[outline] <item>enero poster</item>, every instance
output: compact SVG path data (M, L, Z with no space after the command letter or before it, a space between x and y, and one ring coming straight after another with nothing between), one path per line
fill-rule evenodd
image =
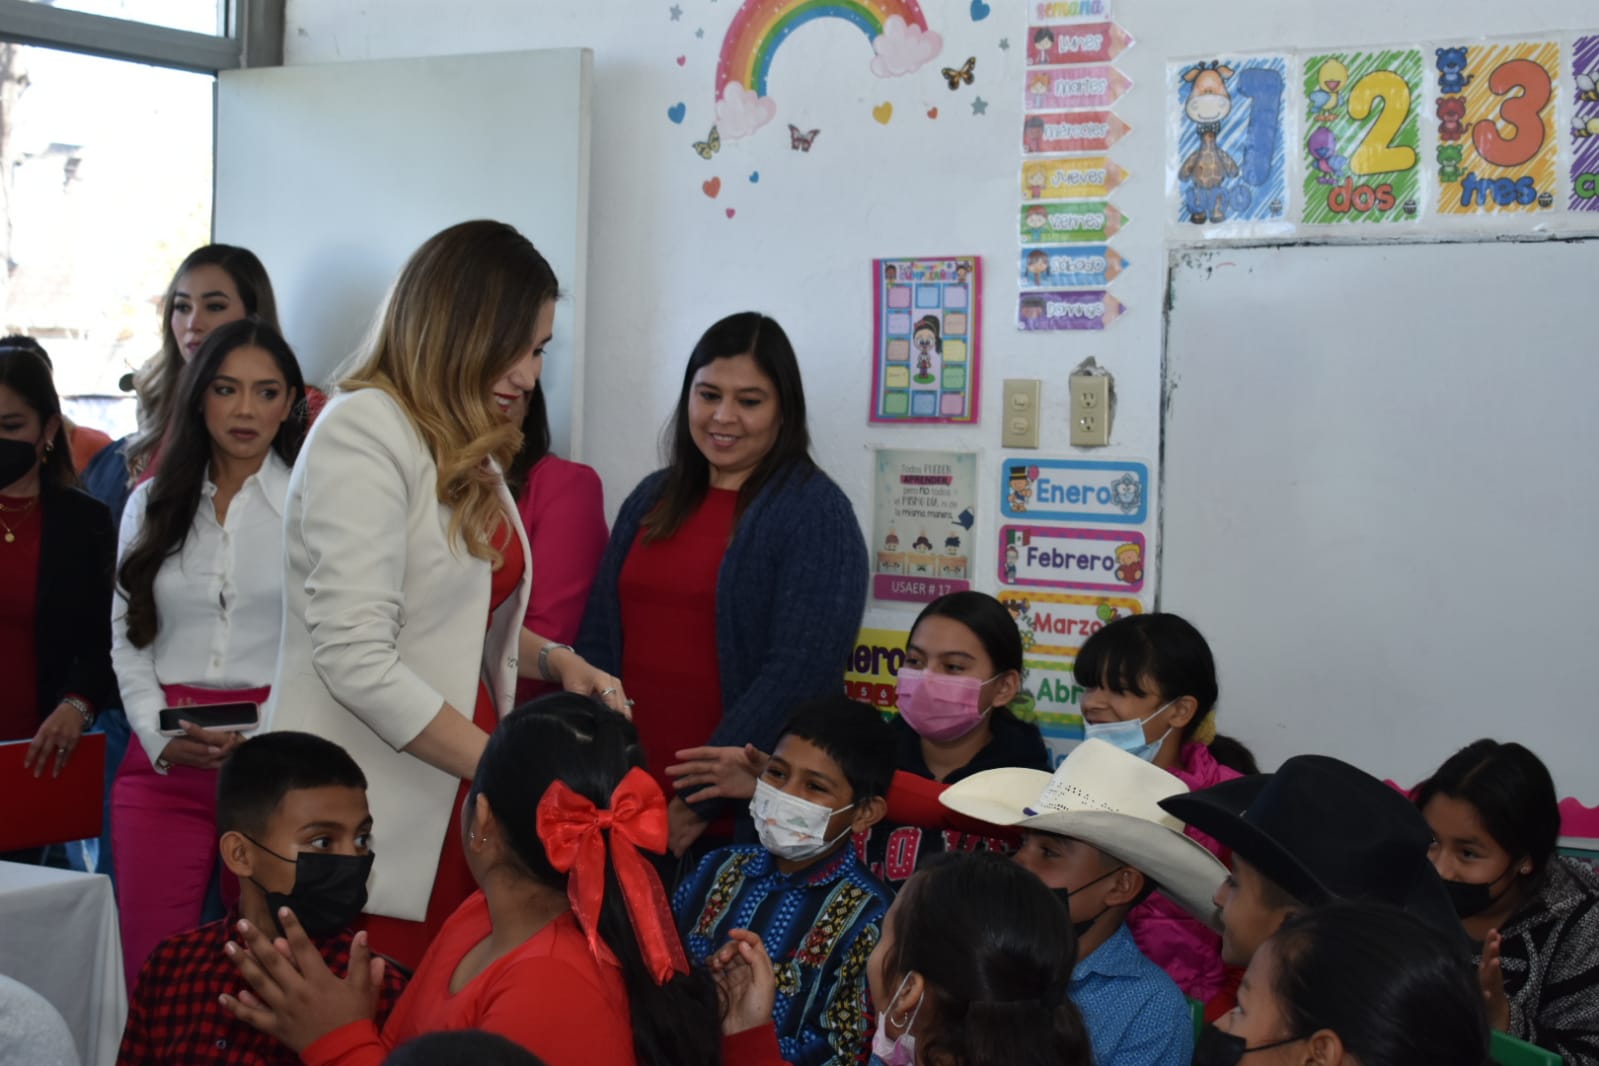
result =
M897 674L904 661L908 633L899 630L864 628L859 631L857 642L844 676L844 693L852 699L871 704L884 712L895 712L897 697Z
M1375 50L1311 54L1304 62L1305 119L1303 221L1313 224L1407 220L1417 218L1420 208L1419 136L1424 67L1420 49Z
M875 453L873 548L873 593L879 600L927 602L945 594L971 588L974 564L973 545L977 506L975 453L881 449Z
M1560 49L1554 41L1460 45L1435 49L1437 140L1438 210L1444 214L1460 215L1544 211L1553 207L1557 197L1559 147L1555 124L1556 100Z

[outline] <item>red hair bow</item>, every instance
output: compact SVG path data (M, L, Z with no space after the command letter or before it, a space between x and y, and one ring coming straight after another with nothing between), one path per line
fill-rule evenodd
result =
M640 847L659 854L667 849L668 829L665 799L657 783L641 769L631 768L611 794L609 809L603 810L559 780L552 783L538 805L537 832L553 868L568 875L568 898L596 960L619 966L615 955L600 937L597 925L604 899L606 842L602 830L610 830L610 854L639 946L656 984L663 984L676 973L687 973L688 965L660 880Z

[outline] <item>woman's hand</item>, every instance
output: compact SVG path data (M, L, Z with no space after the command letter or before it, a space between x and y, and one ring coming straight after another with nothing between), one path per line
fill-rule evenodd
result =
M32 769L36 778L41 777L52 754L56 757L52 777L58 778L67 764L85 729L84 717L75 706L62 702L43 722L33 738L25 754L24 770Z
M736 929L729 932L730 941L707 959L707 966L716 982L725 1009L722 1026L724 1035L730 1035L767 1024L772 1020L775 999L776 981L772 963L759 937L748 930Z
M1502 939L1498 930L1491 930L1484 941L1482 954L1478 969L1478 979L1490 1025L1494 1029L1508 1033L1510 1022L1510 1005L1505 993L1502 966Z
M706 829L709 823L700 818L684 801L681 797L674 796L668 803L668 825L669 835L668 846L672 854L681 858Z
M219 1001L232 1015L299 1052L329 1033L350 1023L374 1018L385 969L384 960L372 956L365 931L356 934L351 945L348 977L342 980L333 974L288 907L278 911L286 935L274 942L247 921L241 920L236 927L243 944L228 942L223 949L253 990L236 997L224 994Z
M665 768L666 775L672 779L674 787L685 803L696 803L714 799L750 799L754 794L756 782L770 758L750 743L741 748L704 746L677 751L676 756L680 761ZM688 789L699 788L690 795Z
M161 758L172 764L198 769L213 770L219 769L233 750L243 743L244 738L241 733L230 731L206 730L188 721L180 721L186 736L172 739L162 751Z
M595 697L630 719L632 715L630 702L627 698L620 679L596 668L570 649L553 647L547 656L547 663L554 679L567 691Z

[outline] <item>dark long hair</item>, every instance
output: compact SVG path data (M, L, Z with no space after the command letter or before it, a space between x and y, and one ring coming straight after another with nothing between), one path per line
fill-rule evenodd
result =
M631 768L644 766L643 750L632 722L589 697L560 692L531 702L508 714L491 735L472 784L468 810L479 794L485 797L517 860L534 880L565 890L567 877L551 866L537 830L537 808L548 787L557 779L604 810L609 806L612 792ZM720 1061L720 1014L715 986L701 968L657 986L646 964L607 848L604 899L598 923L599 935L619 960L628 998L636 1056L641 1066L674 1066L688 1062L713 1066Z
M924 619L931 617L944 617L962 624L976 636L998 672L1015 671L1019 678L1024 677L1023 648L1021 637L1014 618L1004 604L987 593L969 590L945 594L926 605L916 618L909 631L912 635ZM992 710L993 715L1015 716L1008 706L997 706Z
M1337 902L1292 916L1267 944L1276 954L1277 972L1273 990L1288 1037L1304 1038L1326 1028L1337 1034L1347 1054L1365 1066L1481 1066L1489 1061L1489 1028L1475 972L1459 941L1429 927L1419 919L1396 908L1369 902Z
M541 380L527 397L527 409L521 424L522 445L505 472L505 481L513 499L520 500L533 467L550 453L552 438Z
M1074 679L1085 688L1106 688L1115 693L1146 697L1143 685L1146 679L1155 685L1156 693L1164 702L1192 695L1199 707L1180 735L1184 741L1192 740L1215 708L1219 693L1214 659L1210 647L1198 629L1180 615L1158 612L1117 618L1087 638L1074 663ZM1213 756L1224 765L1246 775L1260 772L1251 750L1236 739L1217 734L1208 746Z
M59 399L48 362L33 350L19 345L0 349L0 385L12 389L39 418L41 431L52 416L58 419L58 429L47 445L47 449L40 466L41 488L46 491L76 487L78 480L72 461L69 441Z
M1492 838L1516 860L1526 856L1532 865L1534 879L1541 878L1556 850L1560 827L1560 814L1555 786L1546 767L1532 751L1517 743L1480 739L1457 752L1417 788L1415 804L1422 810L1437 794L1471 803Z
M227 356L240 347L259 347L271 355L289 391L294 394L289 416L278 429L270 447L286 464L293 465L306 431L303 376L293 352L276 330L262 322L246 318L214 329L182 372L170 422L171 432L158 471L149 488L142 525L119 570L120 589L127 602L127 638L136 648L150 645L161 626L154 592L155 580L165 560L181 550L194 523L214 445L204 417L204 398Z
M749 354L775 388L780 420L776 442L741 487L735 513L735 522L768 484L794 473L808 475L815 467L809 455L810 442L802 380L795 351L780 324L756 311L730 315L711 326L696 344L685 369L680 396L664 442L668 471L660 500L641 522L647 539L656 540L670 537L704 500L710 485L710 464L692 439L687 411L696 373L715 360Z
M893 916L892 941L883 971L887 989L895 989L905 975L914 972L923 977L928 1021L915 1036L923 1066L1092 1066L1092 1051L1080 1013L1067 995L1076 956L1076 943L1067 911L1058 898L1033 873L994 853L948 853L934 858L905 885ZM880 1012L889 1012L891 1004L876 1004Z

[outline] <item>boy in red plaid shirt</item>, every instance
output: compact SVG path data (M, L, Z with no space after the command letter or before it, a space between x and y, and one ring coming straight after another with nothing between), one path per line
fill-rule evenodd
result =
M364 775L344 749L324 739L303 733L283 732L259 735L244 742L220 769L218 780L218 814L221 860L240 882L238 912L162 942L142 967L118 1056L118 1066L227 1064L234 1066L300 1063L295 1051L231 1016L218 1002L222 993L237 995L245 986L223 949L241 916L265 931L279 928L273 915L287 905L312 937L332 970L342 977L347 972L356 921L366 901L366 881L372 864L370 816ZM405 980L397 966L385 964L376 1014L380 1025L399 996Z

